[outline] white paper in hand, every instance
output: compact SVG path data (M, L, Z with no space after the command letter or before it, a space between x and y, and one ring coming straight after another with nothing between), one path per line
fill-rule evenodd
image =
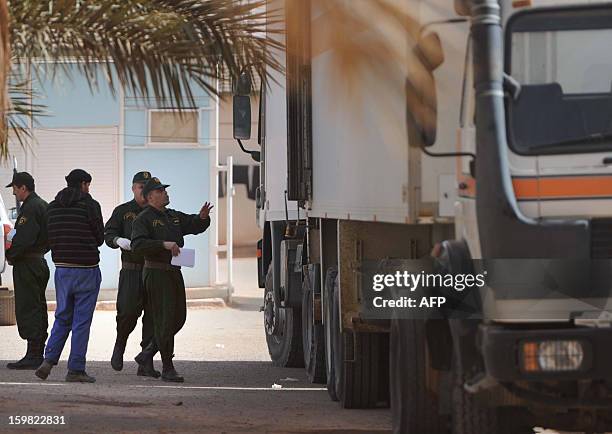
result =
M195 263L195 249L181 248L179 255L172 257L171 264L177 266L194 267Z

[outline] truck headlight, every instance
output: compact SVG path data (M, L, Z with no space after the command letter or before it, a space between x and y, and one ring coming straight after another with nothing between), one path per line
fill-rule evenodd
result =
M546 340L548 341L530 342L524 342L522 345L522 366L524 371L532 373L543 372L562 372L579 370L582 366L584 359L584 349L582 343L577 340Z

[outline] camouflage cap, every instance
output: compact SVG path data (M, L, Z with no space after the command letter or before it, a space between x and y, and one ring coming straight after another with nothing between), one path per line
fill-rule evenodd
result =
M133 177L132 183L143 183L143 184L149 181L152 177L150 172L146 171L143 171L136 173Z
M156 189L162 189L170 186L171 185L164 184L156 177L154 177L147 181L147 182L143 188L143 189L142 193L145 198L147 197L148 193Z

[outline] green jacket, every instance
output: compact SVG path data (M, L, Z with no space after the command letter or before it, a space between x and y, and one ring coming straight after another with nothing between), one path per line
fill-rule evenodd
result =
M29 196L22 203L15 225L16 232L12 240L11 246L6 252L6 259L14 263L24 259L27 254L43 254L49 251L46 215L48 203L38 196L35 192L31 192Z
M104 230L104 236L106 244L113 249L119 248L115 241L118 238L132 239L132 229L133 223L136 218L143 210L134 199L116 207L106 224ZM142 264L145 258L140 254L136 254L133 250L129 251L121 250L121 261Z
M165 249L163 245L163 241L171 241L176 242L179 247L184 247L184 235L194 234L195 235L203 232L210 226L210 216L202 220L198 214L190 215L171 209L167 209L160 211L152 207L148 206L140 213L133 223L131 248L135 253L144 255L145 259L150 261L167 263L171 262L172 255L170 251Z

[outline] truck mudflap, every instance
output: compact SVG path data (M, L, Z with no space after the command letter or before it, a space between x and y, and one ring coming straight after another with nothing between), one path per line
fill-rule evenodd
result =
M529 329L496 325L481 325L479 329L481 349L487 373L500 382L531 381L598 380L612 380L612 328L568 327L545 327L539 324L534 328Z

